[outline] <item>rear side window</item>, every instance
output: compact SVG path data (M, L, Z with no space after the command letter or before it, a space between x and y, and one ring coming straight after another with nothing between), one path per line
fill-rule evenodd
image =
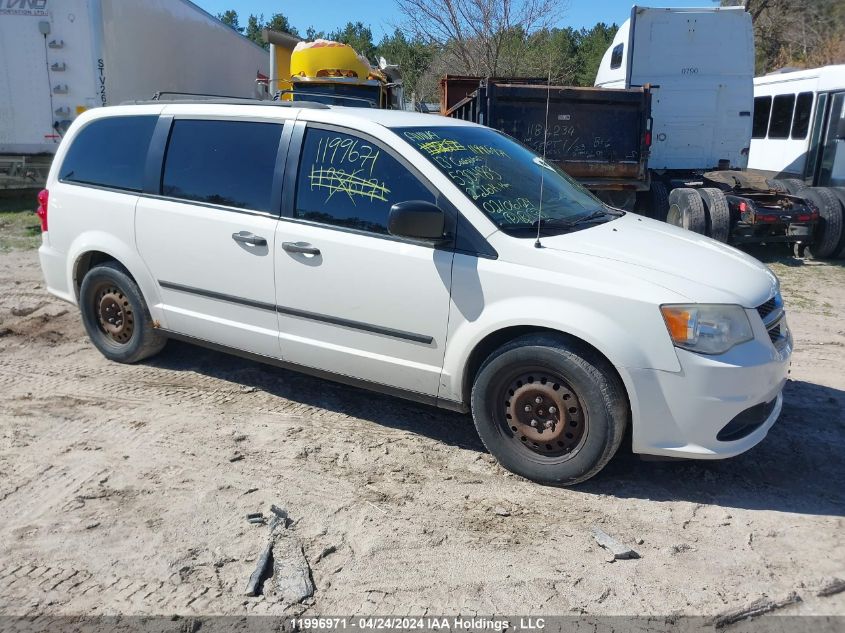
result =
M620 44L613 48L611 56L611 69L616 69L621 67L623 56L624 44Z
M808 132L813 99L813 93L809 92L805 92L798 95L796 101L791 137L793 139L802 139L806 138Z
M173 124L167 150L162 181L162 194L170 197L259 211L275 211L271 206L272 186L279 143L283 125L274 123L212 120L192 120L176 119Z
M147 151L158 117L151 116L126 116L97 119L84 127L74 139L63 161L59 174L60 181L101 186L130 191L142 191Z
M763 96L754 99L754 108L753 123L752 138L766 138L772 101L771 96Z
M771 121L770 121L768 137L771 139L785 139L789 137L795 100L795 94L790 94L786 95L778 95L774 97L772 107Z
M402 201L419 200L435 203L434 195L405 166L381 148L367 140L352 135L310 127L306 133L302 151L296 193L295 217L332 225L384 234L388 234L387 225L389 212L392 205Z

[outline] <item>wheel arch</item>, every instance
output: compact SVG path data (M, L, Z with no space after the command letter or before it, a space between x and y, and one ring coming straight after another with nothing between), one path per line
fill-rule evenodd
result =
M605 361L608 369L620 380L630 409L632 400L628 382L621 374L615 365L606 354L589 342L584 339L562 330L541 326L525 325L503 327L487 334L473 347L463 368L461 379L461 391L463 402L468 404L476 375L484 362L495 350L520 337L531 334L547 334L560 337L592 352Z
M74 300L78 303L82 281L86 273L97 265L107 261L114 261L121 265L138 285L154 319L161 319L160 310L156 307L160 302L158 286L134 248L109 234L95 232L81 235L74 242L69 250L68 288L72 291Z

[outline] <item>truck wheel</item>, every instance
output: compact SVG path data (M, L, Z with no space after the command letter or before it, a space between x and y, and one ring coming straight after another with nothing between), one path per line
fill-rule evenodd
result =
M723 192L717 188L703 188L697 190L701 196L705 209L707 224L709 227L709 236L723 243L727 243L730 233L731 226L729 205Z
M707 233L706 217L702 198L694 188L676 188L669 195L669 209L666 222L703 235Z
M83 324L91 341L104 356L110 360L122 363L134 363L157 354L165 346L167 339L161 332L154 328L151 316L139 288L123 266L114 261L101 264L91 269L85 276L81 285L79 301Z
M840 250L843 230L843 210L839 199L829 189L820 187L807 187L798 194L803 198L811 201L818 207L820 217L815 230L812 243L806 248L806 253L813 258L823 259L835 257Z
M808 188L808 186L803 180L792 178L785 179L779 179L769 182L779 183L786 192L792 195L797 195L801 191Z
M648 208L646 216L661 221L665 222L669 208L669 195L668 190L665 184L659 181L652 181L649 190Z
M501 465L512 472L540 483L556 485L571 485L585 481L600 471L618 450L628 424L629 406L624 386L610 364L592 349L560 335L534 334L520 337L497 350L485 361L476 375L471 396L472 411L476 427L485 446Z
M771 190L780 193L789 193L787 189L785 184L781 181L776 179L770 179L765 181Z
M845 187L829 187L828 190L832 192L839 200L842 210L843 226L842 235L838 251L832 256L841 259L845 259Z

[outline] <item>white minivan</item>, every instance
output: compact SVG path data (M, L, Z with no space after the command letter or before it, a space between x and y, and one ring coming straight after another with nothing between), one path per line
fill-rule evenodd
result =
M735 249L693 233L605 206L554 166L502 133L464 121L414 113L308 104L221 102L131 104L88 111L76 120L61 143L38 207L44 235L39 257L49 292L78 306L90 340L110 360L132 363L159 352L170 337L471 414L486 446L505 468L539 482L564 485L585 481L610 461L631 424L633 452L662 456L715 459L741 454L761 441L779 416L792 348L777 279L764 265Z

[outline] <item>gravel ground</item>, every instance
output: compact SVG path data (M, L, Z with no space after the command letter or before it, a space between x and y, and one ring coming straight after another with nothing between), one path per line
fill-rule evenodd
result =
M0 614L235 614L256 613L357 614L486 613L714 615L742 607L762 597L780 601L794 591L803 599L781 613L845 615L845 592L822 598L816 594L836 577L845 579L843 460L845 444L845 271L841 265L782 259L769 262L782 280L796 348L783 416L762 444L741 457L719 462L647 462L634 457L626 445L599 476L576 489L556 489L529 483L502 470L482 448L469 417L436 410L176 343L143 365L127 366L106 362L85 338L77 311L45 294L34 250L0 253ZM268 512L272 503L286 509L294 521L289 529L304 549L317 591L305 604L290 605L269 596L245 597L244 590L270 528L245 522L247 512ZM590 534L595 525L637 549L641 558L611 562Z

